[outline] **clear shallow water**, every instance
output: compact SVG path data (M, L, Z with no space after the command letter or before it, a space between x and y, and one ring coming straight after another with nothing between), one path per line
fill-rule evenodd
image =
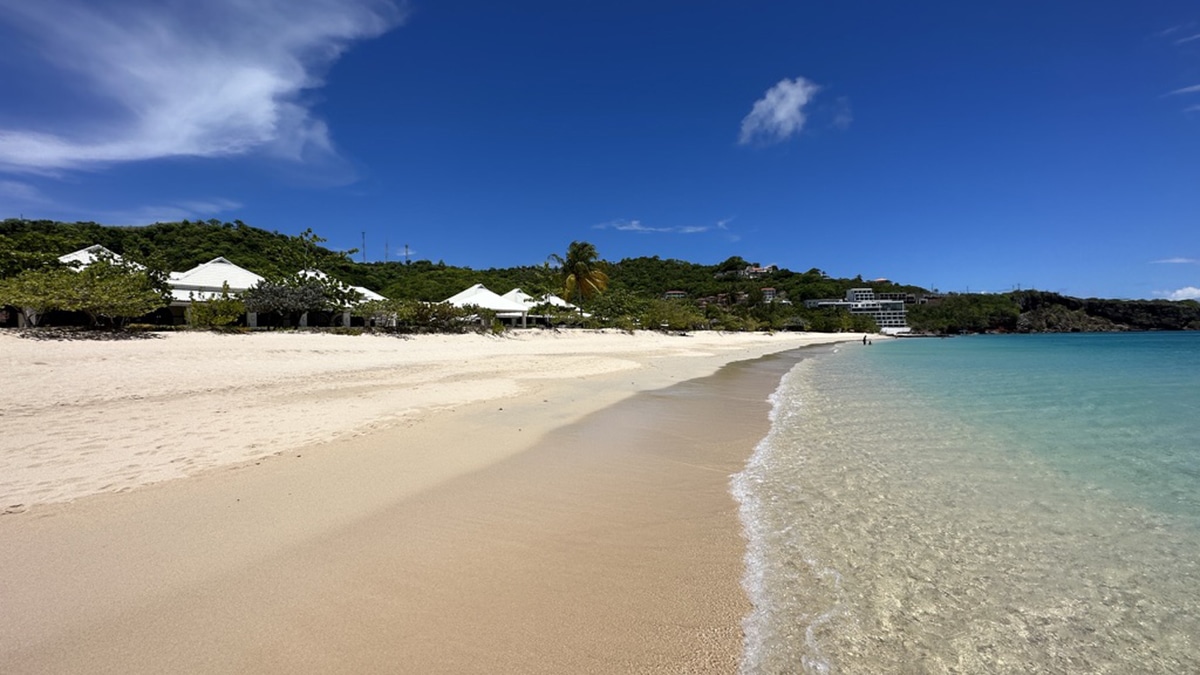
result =
M734 484L750 541L745 582L756 610L745 620L746 648L741 669L747 673L1061 672L1065 673L1200 672L1200 333L990 336L853 345L798 363L775 392L772 430Z

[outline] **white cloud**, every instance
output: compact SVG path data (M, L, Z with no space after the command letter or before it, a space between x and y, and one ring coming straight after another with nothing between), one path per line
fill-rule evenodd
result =
M1157 292L1156 294L1171 300L1200 300L1200 288L1189 286L1172 291Z
M638 220L617 220L593 226L593 229L608 229L625 232L645 233L694 234L708 232L716 229L725 230L731 219L723 219L712 225L704 225L700 226L694 225L685 226L657 227L646 226Z
M785 78L767 91L764 96L755 103L751 111L742 121L739 143L745 145L758 140L771 143L784 141L800 132L806 121L804 108L821 88L801 76L791 80Z
M1176 40L1174 44L1178 45L1190 42L1197 40L1200 40L1200 34L1196 34L1188 37Z
M1177 95L1182 94L1195 93L1200 92L1200 85L1193 85L1186 87L1182 88L1169 92L1168 95Z
M380 36L403 19L401 11L388 0L208 0L192 3L164 3L153 0L125 0L97 3L80 0L0 0L0 20L7 20L24 32L55 72L53 85L69 89L54 93L71 97L73 107L87 111L87 122L18 129L0 129L0 170L42 172L175 156L220 157L261 150L286 159L299 160L333 153L326 124L312 116L303 94L322 85L324 72L353 41Z
M1155 264L1198 264L1200 261L1196 259L1183 257L1174 257L1152 261Z

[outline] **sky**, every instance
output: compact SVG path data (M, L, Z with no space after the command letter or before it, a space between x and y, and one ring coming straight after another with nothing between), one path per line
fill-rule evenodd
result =
M479 268L540 264L575 240L591 241L605 260L651 255L713 265L735 255L756 263L968 293L1035 288L1085 297L1200 299L1200 6L1192 0L991 0L887 3L861 0L576 0L205 0L0 0L0 216L135 225L186 219L234 221L291 235L310 229L362 261L423 259Z

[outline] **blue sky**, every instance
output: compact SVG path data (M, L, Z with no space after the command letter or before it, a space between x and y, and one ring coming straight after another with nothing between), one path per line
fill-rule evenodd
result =
M1181 1L832 2L824 1L545 1L217 0L195 3L148 0L0 0L0 216L126 224L217 218L292 234L311 228L341 250L362 245L369 260L400 259L407 244L414 258L478 267L538 264L576 239L592 241L607 260L648 254L714 264L732 255L802 271L816 266L835 276L881 278L953 291L1002 291L1021 285L1082 296L1200 298L1200 5Z

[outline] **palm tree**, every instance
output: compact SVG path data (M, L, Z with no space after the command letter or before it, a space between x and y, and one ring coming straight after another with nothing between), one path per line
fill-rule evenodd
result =
M571 300L577 304L605 291L608 284L608 277L603 270L603 263L599 261L598 253L594 245L588 242L574 241L569 245L565 259L553 253L550 258L558 265L562 281L564 294Z

